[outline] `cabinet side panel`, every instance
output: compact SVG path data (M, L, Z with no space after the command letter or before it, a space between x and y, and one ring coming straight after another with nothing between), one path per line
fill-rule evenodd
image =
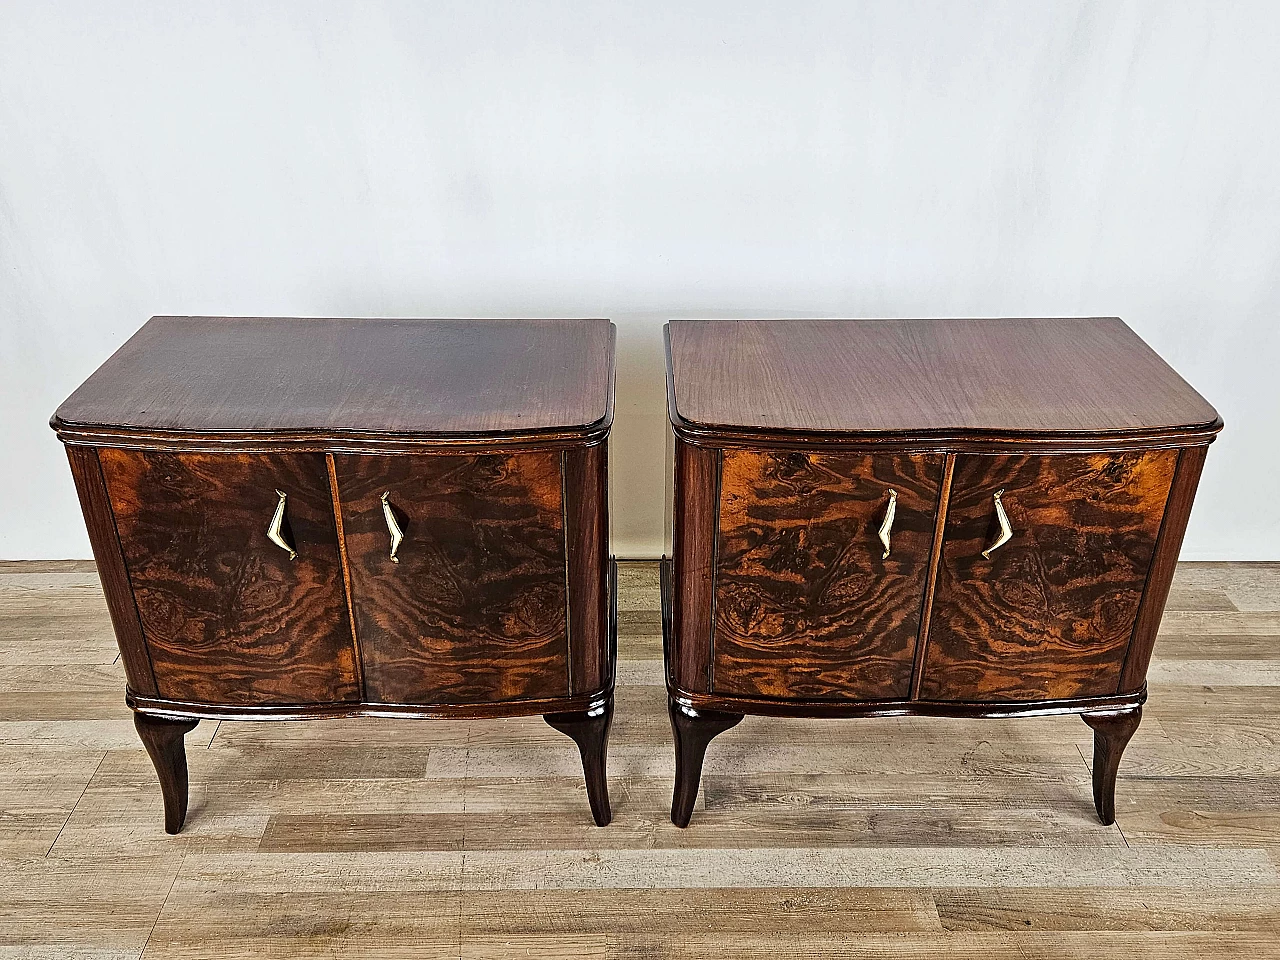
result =
M713 690L718 693L758 697L818 699L906 699L910 689L917 636L933 540L942 456L821 453L732 449L723 453L716 576ZM888 557L878 533L888 514L891 490L896 497Z
M561 453L555 450L508 454L334 455L367 696L372 702L421 704L484 703L567 697L569 690L567 569L563 519ZM403 536L394 562L390 556L390 537L381 499L384 493Z
M957 459L919 698L948 701L1029 701L1113 695L1117 689L1151 564L1178 457L1177 450L1152 450L1133 453L1029 456L963 455ZM1013 536L986 557L982 555L1000 533L993 496L1000 490Z
M96 449L69 445L66 450L86 524L99 575L119 647L128 685L135 692L152 696L156 695L156 683L127 572Z
M1154 645L1208 448L1204 446L1183 449L1180 454L1136 625L1125 662L1118 693L1138 691L1144 684Z
M217 704L292 704L358 700L360 693L354 647L345 605L336 529L323 454L181 454L102 449L99 456L140 618L155 671L158 695L167 699ZM295 560L268 539L267 528L278 506L277 489L287 494L284 533L297 552Z
M607 463L608 453L606 443L568 450L563 453L566 533L568 560L570 674L572 695L591 693L605 688L612 673L611 643L609 635Z
M709 669L712 639L714 552L717 526L719 451L685 444L677 438L675 444L675 481L673 495L673 650L669 651L671 676L678 687L693 692L710 692Z

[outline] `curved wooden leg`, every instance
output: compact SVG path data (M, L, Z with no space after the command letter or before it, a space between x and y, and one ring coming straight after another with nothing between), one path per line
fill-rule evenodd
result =
M572 738L579 748L590 806L594 821L599 826L609 825L611 813L606 772L607 746L615 699L611 693L603 703L586 711L548 714L543 717L550 726Z
M681 704L669 696L669 712L675 741L676 755L676 778L671 811L672 822L679 827L688 827L697 796L706 748L714 737L735 726L743 719L743 715L699 710Z
M1098 815L1104 826L1115 823L1115 788L1118 769L1123 751L1139 726L1142 711L1140 706L1117 711L1083 714L1082 718L1094 731L1094 759L1092 772L1094 800Z
M184 824L188 802L188 773L185 750L184 735L197 726L199 720L179 720L157 717L135 712L134 717L135 727L154 765L161 785L165 814L165 831L169 834L177 834Z

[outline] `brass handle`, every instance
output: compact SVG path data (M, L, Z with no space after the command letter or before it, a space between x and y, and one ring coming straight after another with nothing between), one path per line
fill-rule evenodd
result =
M884 518L878 532L879 538L884 548L882 559L887 559L890 555L890 540L892 528L896 513L897 493L891 488L888 492L889 499Z
M397 551L403 540L403 533L396 519L392 508L389 502L389 491L382 494L381 501L383 513L390 537L390 558L392 562L398 563Z
M285 517L287 496L284 492L277 489L276 492L279 498L276 508L267 531L267 536L270 541L288 553L290 561L296 559L298 553L285 539L282 532L282 527Z
M991 545L981 552L983 558L990 559L991 554L1010 540L1014 534L1002 502L1004 491L1003 487L995 493L993 499L996 516L1000 529L999 535Z

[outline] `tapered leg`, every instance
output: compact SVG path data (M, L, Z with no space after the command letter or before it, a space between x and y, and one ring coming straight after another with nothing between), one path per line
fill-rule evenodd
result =
M185 750L184 735L197 726L199 720L177 720L157 717L135 712L134 717L135 727L154 765L161 785L165 814L165 832L176 835L184 824L188 802L188 773Z
M714 737L737 725L744 717L738 714L699 710L681 704L669 696L669 712L675 741L676 755L676 778L671 811L672 823L682 828L688 826L697 796L706 748Z
M594 821L599 826L609 825L611 817L606 770L607 746L614 706L614 699L611 693L603 704L586 711L548 714L543 717L550 726L572 738L578 746L582 761L588 797Z
M1082 714L1083 719L1094 731L1093 791L1096 810L1101 821L1105 826L1115 822L1115 788L1118 769L1123 751L1138 728L1141 718L1141 705L1130 708L1103 713Z

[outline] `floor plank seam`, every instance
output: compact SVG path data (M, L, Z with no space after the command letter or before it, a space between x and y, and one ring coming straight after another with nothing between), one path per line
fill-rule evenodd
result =
M156 916L140 951L136 960L142 960L148 948L157 926L175 886L177 880L185 866L186 856L184 855L181 859L168 889L157 910Z
M97 764L94 771L87 780L77 800L71 809L55 837L49 848L44 855L44 859L48 859L52 851L66 826L69 822L79 804L87 791L88 787L96 776L104 761L108 751L104 751Z

